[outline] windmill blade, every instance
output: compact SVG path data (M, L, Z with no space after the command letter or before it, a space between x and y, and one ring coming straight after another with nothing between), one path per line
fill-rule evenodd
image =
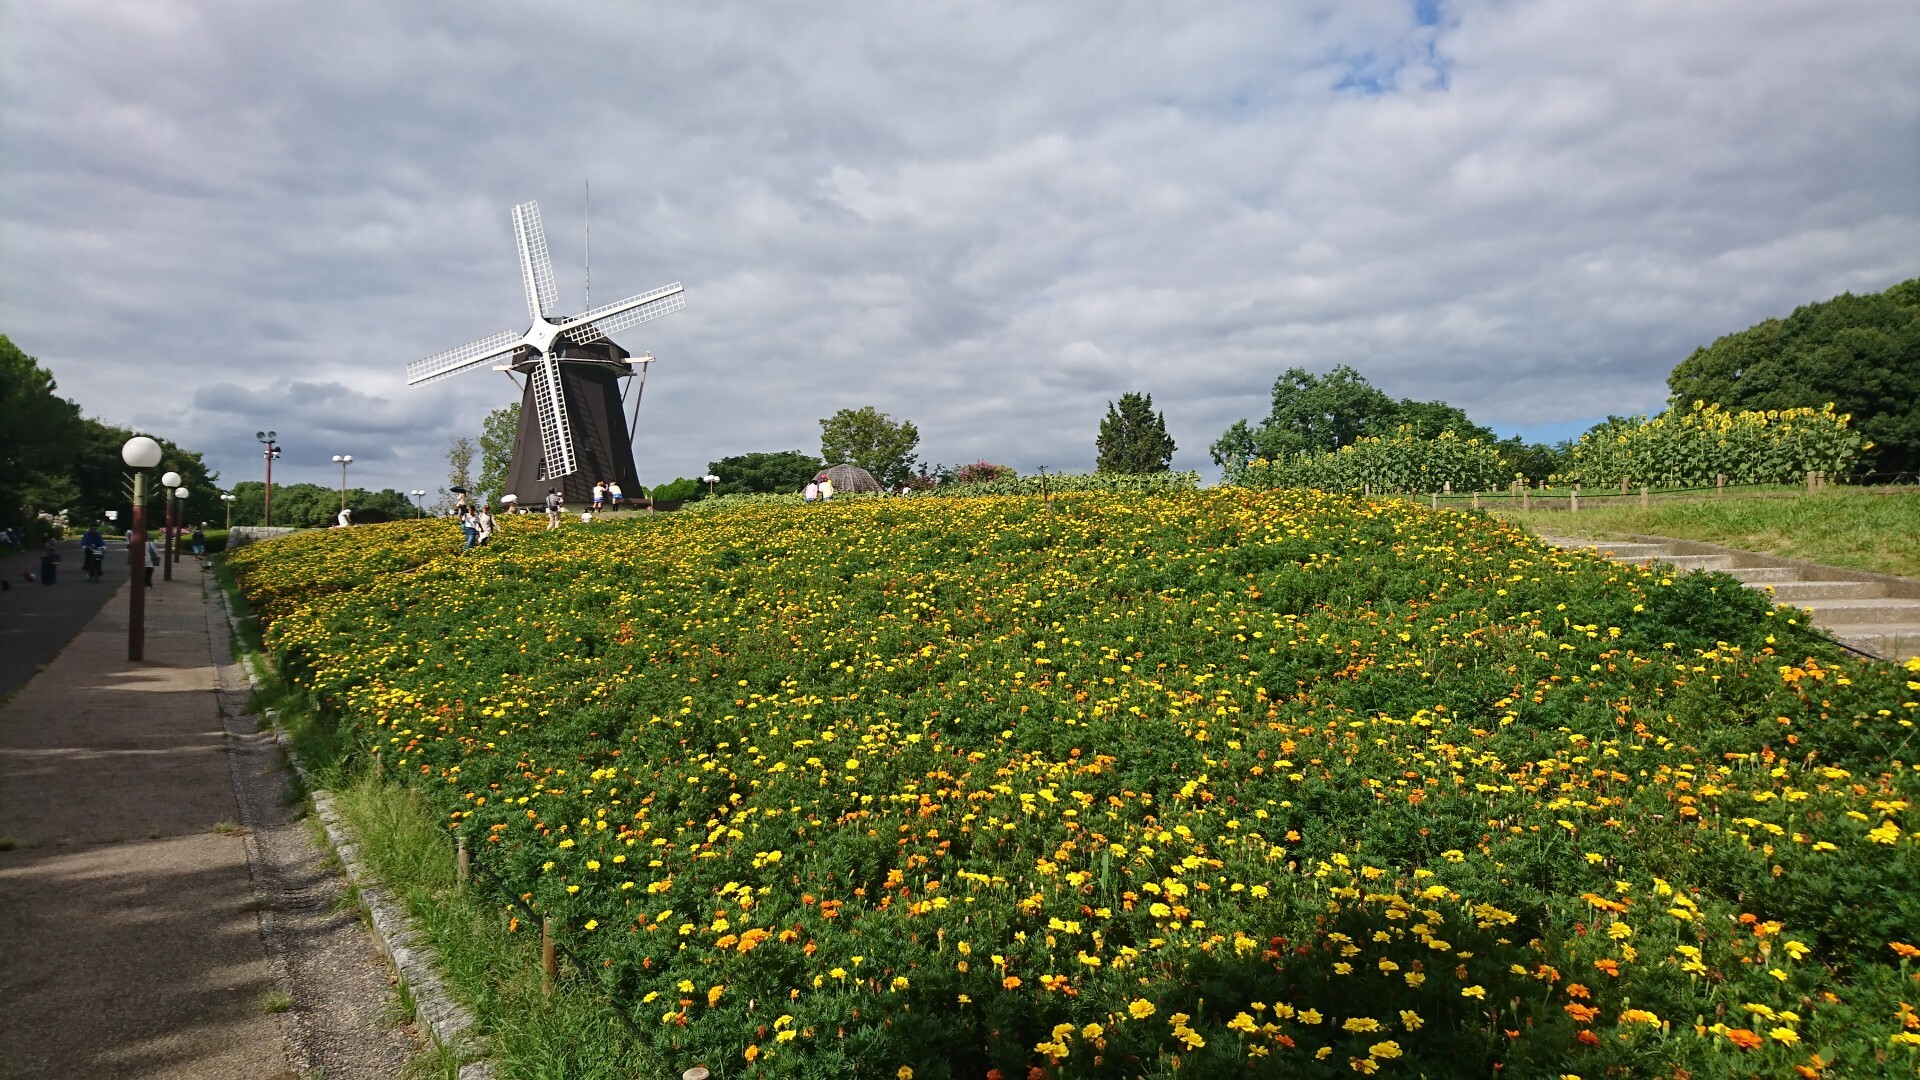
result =
M530 373L543 455L542 480L553 480L576 472L571 423L567 412L558 364L549 353Z
M407 385L417 385L445 377L514 350L524 339L522 332L504 331L480 340L407 364Z
M560 331L563 336L579 344L587 344L608 336L615 332L684 308L685 304L683 285L676 283L586 312L568 321Z
M536 201L530 201L513 207L511 216L527 295L530 316L537 321L543 319L557 301L557 287Z

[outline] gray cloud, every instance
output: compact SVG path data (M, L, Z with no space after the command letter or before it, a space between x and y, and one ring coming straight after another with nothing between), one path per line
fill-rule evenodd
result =
M1269 384L1284 367L1351 363L1392 394L1448 399L1498 427L1553 433L1604 414L1658 408L1672 363L1714 336L1843 290L1870 291L1919 272L1920 10L1909 5L1788 2L1131 5L659 6L477 3L282 5L153 0L8 6L0 18L7 112L0 136L0 329L48 365L88 410L200 446L230 481L259 473L255 428L276 427L288 449L275 475L331 483L331 453L355 454L356 482L434 488L445 443L516 393L489 371L406 389L404 363L525 320L505 210L528 197L542 201L566 308L583 307L580 184L593 178L593 296L602 302L680 279L690 306L620 338L656 355L637 442L646 479L695 474L724 453L817 445L819 416L868 403L921 426L925 458L1090 468L1098 416L1124 390L1152 391L1191 467L1232 419L1263 413Z

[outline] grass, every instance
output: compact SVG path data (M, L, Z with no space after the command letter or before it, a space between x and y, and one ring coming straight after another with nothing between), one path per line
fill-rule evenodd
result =
M1736 548L1855 569L1920 578L1920 491L1883 494L1841 489L1810 496L1775 498L1734 497L1656 504L1643 510L1637 504L1593 506L1573 515L1563 510L1521 512L1498 508L1493 513L1545 535L1575 535L1597 539L1621 539L1631 534L1647 534L1714 543Z
M562 965L562 990L549 996L542 990L539 932L513 909L508 898L494 893L479 875L466 891L456 883L454 849L432 808L414 792L365 775L337 790L335 806L359 839L368 868L406 905L408 912L439 954L441 971L483 1021L493 1060L503 1075L593 1077L677 1074L686 1064L664 1062L633 1044L591 979Z
M274 989L264 993L260 1000L260 1006L263 1012L270 1014L284 1013L291 1009L293 1002L291 994L282 989Z

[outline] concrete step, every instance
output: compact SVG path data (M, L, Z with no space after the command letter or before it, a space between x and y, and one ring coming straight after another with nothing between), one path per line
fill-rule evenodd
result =
M1920 600L1881 597L1873 598L1812 600L1794 606L1807 608L1813 612L1816 622L1837 632L1840 626L1851 627L1864 624L1899 624L1920 622Z
M1869 624L1837 627L1831 632L1837 641L1887 660L1902 661L1920 657L1920 622Z
M1776 583L1760 582L1749 582L1750 587L1770 592L1777 603L1801 604L1817 600L1848 599L1863 599L1887 596L1886 585L1875 582L1835 581L1789 581Z
M1800 572L1798 568L1787 566L1761 566L1757 567L1735 567L1724 571L1737 579L1749 584L1775 584L1783 582L1796 582L1800 580Z
M1657 561L1668 563L1681 570L1725 570L1734 568L1735 558L1730 555L1675 555L1658 557Z
M1598 541L1578 541L1560 545L1585 547L1623 562L1641 563L1649 559L1667 560L1673 557L1672 545L1623 542L1613 543Z

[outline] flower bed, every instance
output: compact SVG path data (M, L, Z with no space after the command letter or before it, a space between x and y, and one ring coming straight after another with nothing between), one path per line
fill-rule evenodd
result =
M1313 493L1231 490L1158 496L872 500L809 509L776 505L506 537L479 554L434 554L420 525L343 530L264 545L231 557L287 674L372 757L435 800L481 859L552 917L660 1049L775 1073L943 1076L1234 1074L1463 1076L1844 1075L1916 1064L1912 945L1920 918L1920 837L1912 832L1917 672L1857 663L1723 575L1667 576L1553 549L1484 517Z

